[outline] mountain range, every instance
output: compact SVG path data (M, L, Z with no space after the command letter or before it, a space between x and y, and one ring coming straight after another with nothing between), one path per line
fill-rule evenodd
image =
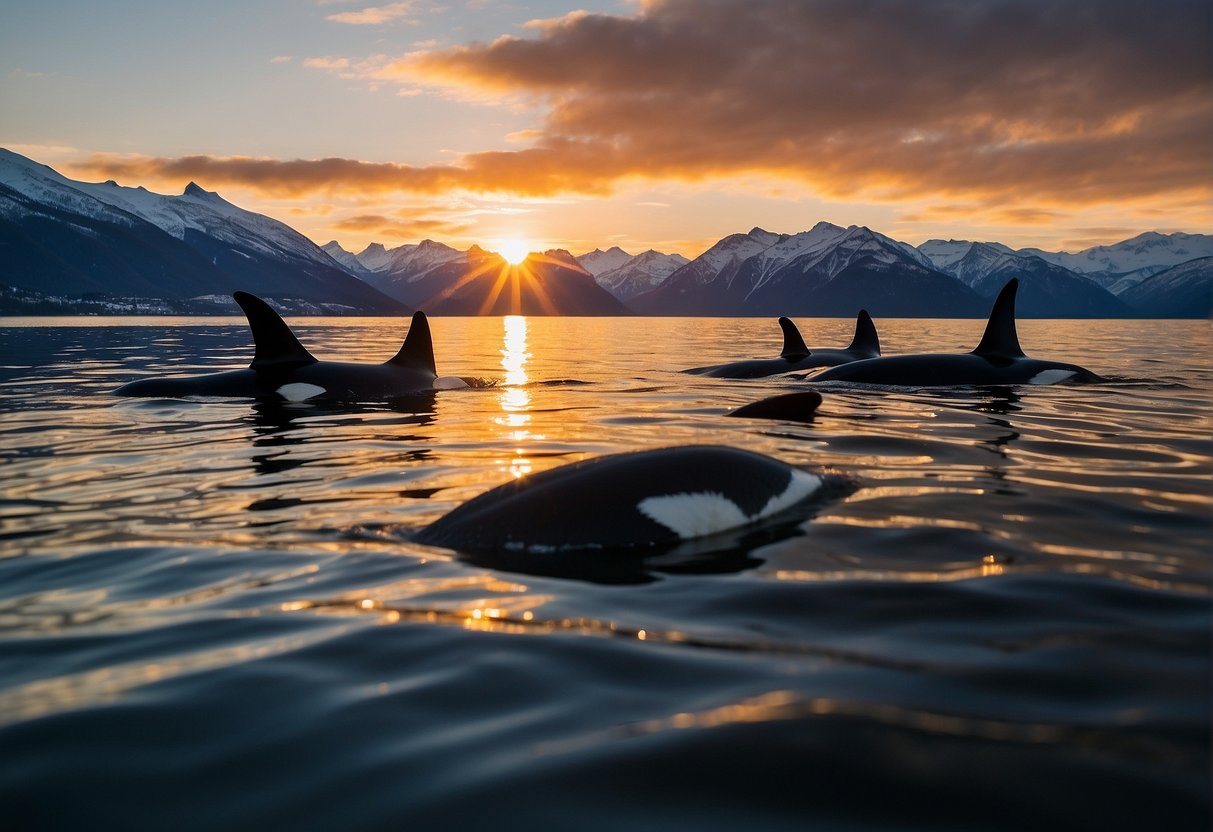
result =
M402 305L355 276L301 234L279 221L242 209L191 182L179 196L166 196L108 181L99 184L76 182L27 158L0 148L0 285L34 294L39 303L56 298L71 301L106 301L118 312L149 300L168 312L232 312L230 293L239 288L275 300L283 310L299 313L346 314L394 314L406 311ZM3 311L23 311L6 303ZM11 291L3 294L6 301L17 296Z
M463 252L433 239L390 249L376 242L353 254L334 240L321 247L281 222L240 208L191 182L180 195L166 196L114 183L80 183L11 151L0 149L0 314L141 313L232 313L230 293L238 288L263 296L290 314L398 314L417 307L432 314L693 315L851 316L861 307L878 317L979 317L987 314L992 299L1011 276L1020 279L1018 311L1022 317L1208 317L1213 311L1213 235L1150 232L1119 243L1072 253L1011 248L998 243L932 239L916 247L863 227L819 222L807 231L786 235L757 228L725 237L693 259L651 250L633 255L616 246L575 256L561 249L532 254L518 266L475 246Z

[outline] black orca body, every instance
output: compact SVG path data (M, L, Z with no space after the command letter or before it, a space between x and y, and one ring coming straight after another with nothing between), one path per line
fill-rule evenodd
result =
M878 334L870 316L865 309L857 314L855 331L852 342L844 349L809 349L794 323L786 317L778 318L784 337L783 349L779 357L770 359L755 359L684 370L687 373L719 378L742 379L757 378L796 371L835 366L855 361L879 357L881 353Z
M847 382L879 385L925 387L936 386L987 386L1029 384L1050 384L1069 381L1100 381L1100 377L1085 368L1073 364L1028 358L1020 348L1015 321L1015 300L1019 281L1013 278L1003 288L995 302L981 342L970 354L917 354L876 358L830 368L810 378L810 382Z
M822 401L822 395L814 391L803 391L774 396L742 406L726 414L731 417L754 418L807 422L811 421Z
M683 446L605 456L573 463L507 483L468 501L421 531L415 538L417 542L469 552L500 551L541 555L580 551L650 551L760 523L806 501L821 490L824 479L758 453L720 446Z
M428 321L422 312L415 313L405 341L397 354L385 363L377 365L317 361L300 343L280 316L259 297L237 291L233 296L246 315L255 342L255 355L249 368L191 377L155 378L132 381L115 391L116 395L150 397L208 396L275 399L281 401L384 401L397 397L435 389L437 378L432 342ZM465 386L460 380L452 379L449 386Z

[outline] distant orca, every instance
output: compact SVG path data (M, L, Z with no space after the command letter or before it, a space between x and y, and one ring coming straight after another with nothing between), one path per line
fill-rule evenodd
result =
M977 347L969 354L916 354L869 359L835 367L811 377L810 382L836 381L883 385L924 387L929 386L973 386L1027 384L1051 384L1066 381L1100 381L1100 377L1085 368L1072 364L1027 358L1018 341L1015 318L1015 300L1019 280L1013 278L1004 287L995 301L982 339Z
M437 378L432 341L427 318L421 311L415 313L405 341L397 354L382 365L374 365L317 361L300 343L280 316L260 298L238 290L233 296L246 315L255 342L255 354L249 368L190 377L151 378L131 382L115 390L116 395L151 397L209 396L264 398L296 402L310 400L345 401L382 401L418 392L467 386L460 378Z
M823 400L821 394L814 391L801 391L774 396L744 405L726 414L731 417L772 419L790 421L810 421Z
M762 522L806 501L821 490L824 479L757 453L721 446L684 446L605 456L574 463L509 482L468 501L419 532L416 542L471 552L490 550L550 554L581 550L653 550Z
M861 310L857 316L853 340L846 349L808 349L796 325L787 317L780 317L779 321L784 337L783 349L779 357L771 359L755 359L690 369L682 372L718 378L747 379L821 367L830 367L851 362L881 356L878 333L867 310Z

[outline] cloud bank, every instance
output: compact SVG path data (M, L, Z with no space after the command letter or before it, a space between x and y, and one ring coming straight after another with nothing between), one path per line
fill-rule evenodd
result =
M635 179L700 182L757 175L795 183L826 198L879 200L938 199L1039 213L1051 208L1172 197L1189 201L1209 195L1209 149L1213 131L1208 0L933 0L749 0L649 0L634 17L579 13L529 24L528 35L410 54L374 65L351 60L366 77L481 97L523 96L543 108L544 119L524 149L464 154L455 164L418 167L334 159L289 161L195 156L176 159L93 158L91 167L107 176L195 178L214 185L233 183L290 195L327 190L439 192L454 189L539 196L561 193L601 194Z

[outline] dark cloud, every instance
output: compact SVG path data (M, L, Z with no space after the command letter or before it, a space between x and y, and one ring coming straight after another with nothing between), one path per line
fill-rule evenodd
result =
M410 56L391 69L403 78L544 95L552 108L530 164L540 170L563 166L591 186L633 174L698 179L729 173L766 172L800 179L831 195L917 196L934 192L1035 196L1080 203L1194 187L1207 179L1211 121L1207 0L1066 0L926 0L917 3L886 0L671 0L649 4L637 18L579 14L542 24L536 38L515 38ZM472 157L491 172L494 160Z
M214 186L233 184L248 186L270 194L293 196L328 191L351 191L366 193L403 190L424 193L441 193L460 186L466 179L466 171L450 166L417 167L390 163L374 163L338 158L314 160L280 160L244 157L189 156L170 159L150 157L128 157L99 154L73 165L73 169L89 171L125 181L168 180L195 180Z

